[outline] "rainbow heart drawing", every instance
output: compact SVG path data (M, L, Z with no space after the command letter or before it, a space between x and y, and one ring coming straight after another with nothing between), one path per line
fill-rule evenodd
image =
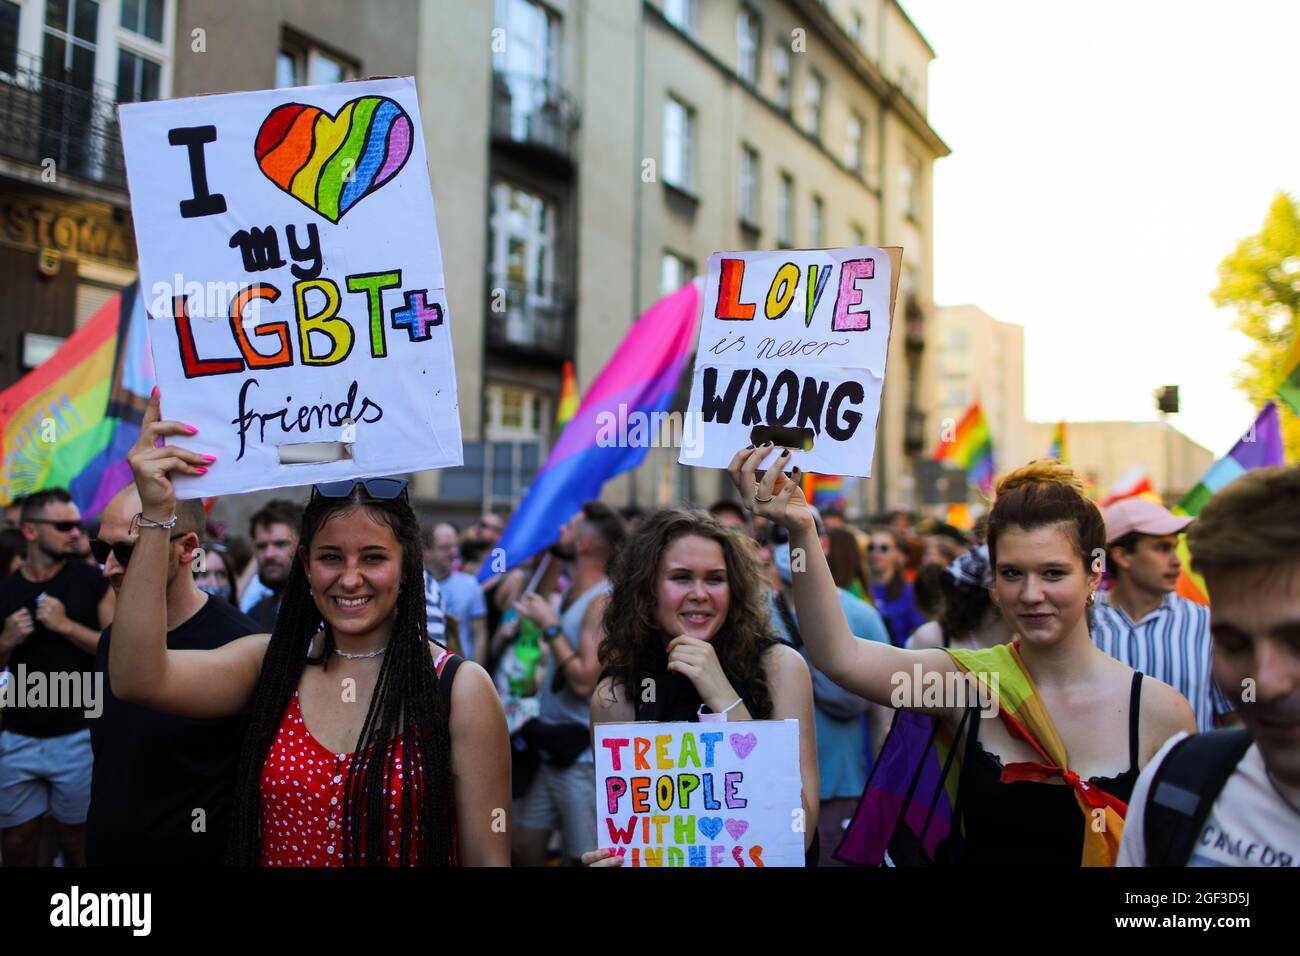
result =
M283 104L270 112L260 126L255 143L255 158L263 174L284 191L335 224L362 199L394 178L410 156L413 143L413 123L400 105L385 96L364 96L347 102L333 117L318 107L295 103Z

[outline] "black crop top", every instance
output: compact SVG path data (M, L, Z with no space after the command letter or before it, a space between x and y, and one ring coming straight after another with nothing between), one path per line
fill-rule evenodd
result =
M960 801L965 827L964 849L958 862L962 865L993 866L1076 867L1081 864L1085 824L1073 787L1047 782L1022 781L1001 783L1002 764L997 757L987 752L976 740L967 753L972 755L962 770ZM1089 783L1127 803L1131 797L1139 772L1138 738L1142 674L1135 672L1131 688L1129 726L1130 768L1115 777L1091 777ZM974 732L978 736L978 718Z

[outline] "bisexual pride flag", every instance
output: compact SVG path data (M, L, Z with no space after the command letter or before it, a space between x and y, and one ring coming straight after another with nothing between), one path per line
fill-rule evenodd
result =
M480 581L515 566L557 541L561 527L580 509L584 501L599 498L603 484L612 477L640 465L655 437L645 428L627 428L627 423L668 410L684 367L694 348L702 294L697 280L655 303L635 322L603 370L588 389L507 526L497 546L504 552L505 568L496 561L485 563L479 574ZM646 441L624 441L624 434L648 436Z

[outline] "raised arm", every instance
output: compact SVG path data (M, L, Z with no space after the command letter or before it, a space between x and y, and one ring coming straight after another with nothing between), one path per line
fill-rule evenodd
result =
M183 716L214 717L232 715L241 710L255 686L269 635L250 635L213 650L170 650L166 647L165 600L169 531L142 526L124 577L114 619L109 654L109 674L114 694L122 699ZM175 494L170 473L201 474L209 458L172 445L155 446L160 438L194 433L190 427L174 421L160 421L160 396L155 388L142 422L140 437L128 456L142 504L142 517L151 522L168 522L175 514Z
M771 444L738 452L728 470L745 504L753 511L788 529L790 536L794 601L802 637L811 663L841 687L880 705L932 712L937 710L911 704L920 698L921 687L915 687L918 664L922 680L932 671L943 677L957 668L947 653L940 649L910 651L855 637L848 624L816 530L813 516L800 488L797 468L788 479L782 472L791 454L785 450L759 480L755 471L760 462L774 450ZM952 712L946 707L937 709L944 717Z

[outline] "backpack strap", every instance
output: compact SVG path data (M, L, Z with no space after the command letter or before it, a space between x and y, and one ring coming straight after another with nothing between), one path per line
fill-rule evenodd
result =
M1172 747L1152 777L1144 810L1146 866L1185 866L1210 811L1226 783L1253 742L1248 730L1236 728L1208 732L1184 738Z

